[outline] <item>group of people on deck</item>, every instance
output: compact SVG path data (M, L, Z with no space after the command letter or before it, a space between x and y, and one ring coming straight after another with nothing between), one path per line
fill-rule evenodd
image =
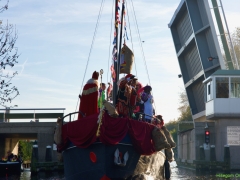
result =
M139 83L137 78L133 75L129 74L124 77L124 78L120 79L119 84L119 88L118 93L116 99L116 107L118 114L119 112L120 117L128 117L139 120L145 120L145 121L150 123L152 118L154 114L153 105L153 98L151 94L151 90L152 90L151 86L146 85L148 86L143 87L141 83ZM141 115L145 115L145 117L143 116Z
M98 113L101 109L103 105L104 100L106 100L106 96L108 97L107 100L111 100L114 98L116 98L116 103L115 107L120 117L127 117L138 120L145 121L151 123L155 114L153 106L153 102L154 102L152 94L151 95L152 87L148 85L144 87L133 74L128 74L124 77L119 80L118 83L119 89L116 97L114 97L112 97L112 87L110 83L106 93L106 83L98 83L99 73L95 71L92 75L92 78L88 80L84 87L81 95L79 95L80 101L79 112L80 110L83 114L79 113L78 119L80 119L84 116L88 116L92 114Z
M7 153L6 157L2 157L2 160L7 161L15 162L16 161L21 161L20 157L19 159L18 156L13 154L9 149L7 152Z
M153 88L149 85L143 86L134 75L128 74L122 78L118 82L118 91L114 98L113 96L111 83L107 89L105 83L98 83L99 73L94 71L91 78L87 82L84 86L82 92L79 96L80 102L78 117L79 123L83 117L89 116L90 120L92 115L95 119L98 112L99 113L98 118L103 114L103 109L106 109L109 115L114 118L117 117L128 118L147 122L145 123L135 123L135 120L130 123L139 124L151 130L152 138L148 140L154 145L154 150L159 151L165 149L166 161L172 162L174 158L172 149L176 146L169 132L164 125L164 122L161 115L156 115L153 106L154 100L151 92ZM58 123L57 128L54 135L54 140L58 146L62 144L62 135L61 137L62 129L62 119L59 118L57 122ZM111 102L115 97L115 106L112 105ZM114 117L111 113L111 110L114 109L112 112L117 112ZM98 119L99 128L102 122ZM149 125L146 123L152 123L155 127ZM98 137L98 130L95 136ZM111 108L107 109L111 103ZM109 118L110 120L113 118Z

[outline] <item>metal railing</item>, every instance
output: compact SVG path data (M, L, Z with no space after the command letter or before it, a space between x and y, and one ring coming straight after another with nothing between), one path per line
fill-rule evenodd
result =
M71 122L71 116L74 114L80 113L83 117L85 117L84 113L80 111L75 112L71 113L70 113L66 115L61 118L63 124L63 120L67 117L69 116L69 122ZM136 114L142 114L140 115L151 117L151 119L154 119L158 121L162 121L160 120L159 119L155 117L141 112L137 112ZM142 120L144 120L143 118Z
M74 114L80 113L84 118L86 116L80 111L76 112L70 113L66 115L61 118L61 119L63 123L64 117L65 119L68 115L69 117L69 122L71 122L71 115Z

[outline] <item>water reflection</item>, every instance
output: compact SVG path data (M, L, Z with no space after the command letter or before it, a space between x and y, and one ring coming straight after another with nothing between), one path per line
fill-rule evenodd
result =
M9 176L1 177L0 176L0 180L65 180L64 178L64 174L61 172L51 172L47 173L43 172L39 172L37 175L31 176L31 172L29 171L25 171L23 172L22 172L20 176L14 175L7 177Z
M36 176L32 176L31 179L32 180L64 180L64 174L60 172L51 172L47 173L43 172L38 173ZM29 180L27 179L20 179L23 180Z
M171 180L240 180L240 171L226 173L217 171L218 172L211 172L211 173L207 171L199 172L193 170L181 168L178 168L176 162L172 162L171 165L171 170L172 172L171 176ZM26 171L21 173L21 176L0 177L0 180L65 180L64 175L63 173L59 172L53 172L47 173L41 172L37 174L39 175L33 176L31 178L31 174L30 171ZM153 177L147 176L145 176L145 180L154 180ZM220 176L225 176L223 175L227 176L225 178Z
M240 171L229 172L213 171L214 172L206 171L198 171L182 168L178 168L176 162L172 162L171 165L171 169L172 173L171 176L171 180L209 180L240 180Z

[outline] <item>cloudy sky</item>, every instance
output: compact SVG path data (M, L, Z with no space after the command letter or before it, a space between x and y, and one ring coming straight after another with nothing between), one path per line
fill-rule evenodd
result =
M94 45L91 52L85 79L83 78L86 67L97 19L101 4L101 0L84 0L78 1L70 0L66 1L56 0L10 0L8 10L0 14L3 24L7 22L16 25L18 35L17 46L21 55L18 60L18 65L13 67L19 74L11 81L20 90L20 95L13 101L11 105L18 105L18 108L66 108L65 114L75 111L78 101L78 96L84 83L90 78L93 71L104 69L103 82L108 82L110 74L108 66L111 61L109 57L112 47L113 32L111 33L112 6L113 0L105 0L101 18L96 36ZM136 69L134 65L133 72L145 86L148 82L147 73L144 64L142 51L138 36L139 30L141 39L143 41L142 46L153 91L157 113L162 115L166 122L175 119L179 116L178 108L179 104L179 93L184 90L182 79L177 78L180 71L170 31L168 24L181 0L133 0L134 8L137 21L138 29L133 20L132 0L127 2L129 21L127 18L127 31L129 39L126 43L131 48L133 48L135 55ZM240 5L240 0L222 0L229 26L230 31L234 31L235 27L240 27L240 13L239 9Z

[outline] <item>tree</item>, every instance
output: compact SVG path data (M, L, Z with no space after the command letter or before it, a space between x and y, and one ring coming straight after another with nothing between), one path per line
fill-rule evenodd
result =
M165 125L171 134L175 142L177 142L177 138L178 126L178 122L180 121L174 120L173 120L169 122L165 124Z
M231 36L232 38L233 47L236 54L237 60L240 67L240 27L237 27L234 32L233 32Z
M240 67L240 27L236 27L236 28L233 33L230 34L233 46L233 49L232 47L230 43L231 43L229 36L226 37L228 37L227 40L231 56L231 57L234 67L236 67L235 57L234 52L235 50L235 52L238 64ZM222 54L224 62L224 63L227 69L229 69L228 66L228 65L225 54L224 53ZM222 50L223 52L224 52L224 50ZM234 51L232 50L234 49Z
M33 142L24 140L20 140L19 143L19 154L21 157L23 161L30 161L31 159L32 154L32 150Z
M19 91L18 91L17 87L13 86L11 82L12 78L16 76L18 71L12 72L9 68L15 67L13 66L17 63L17 58L19 57L18 52L18 48L14 47L17 39L17 34L16 29L13 25L8 23L8 21L4 26L0 20L0 105L7 107L7 105L5 104L11 103L14 98L19 95ZM5 5L0 8L0 12L4 12L3 11L8 9L8 0Z
M182 91L180 94L180 105L178 109L180 112L181 113L179 119L178 117L178 121L191 121L193 120L192 117L191 111L188 100L187 95L185 91Z
M187 95L185 91L182 91L179 95L180 97L179 102L180 100L180 104L178 110L180 111L180 115L177 120L173 120L168 123L166 123L166 128L167 126L168 130L176 133L178 130L178 123L182 121L191 121L189 122L193 121L191 111L188 100Z
M4 6L0 7L0 13L1 13L9 8L8 7L9 0L7 0L6 4Z
M179 95L180 99L179 100L180 104L178 110L180 111L180 115L177 120L173 120L165 124L165 125L171 134L173 138L174 142L175 141L177 145L178 143L178 137L177 139L178 132L178 128L181 124L179 123L182 121L186 121L193 122L191 111L188 100L187 95L185 91L182 91ZM183 124L183 129L187 130L193 127L192 125L189 126L188 122L187 124ZM175 155L177 152L177 147L173 149ZM180 129L182 129L181 127Z

